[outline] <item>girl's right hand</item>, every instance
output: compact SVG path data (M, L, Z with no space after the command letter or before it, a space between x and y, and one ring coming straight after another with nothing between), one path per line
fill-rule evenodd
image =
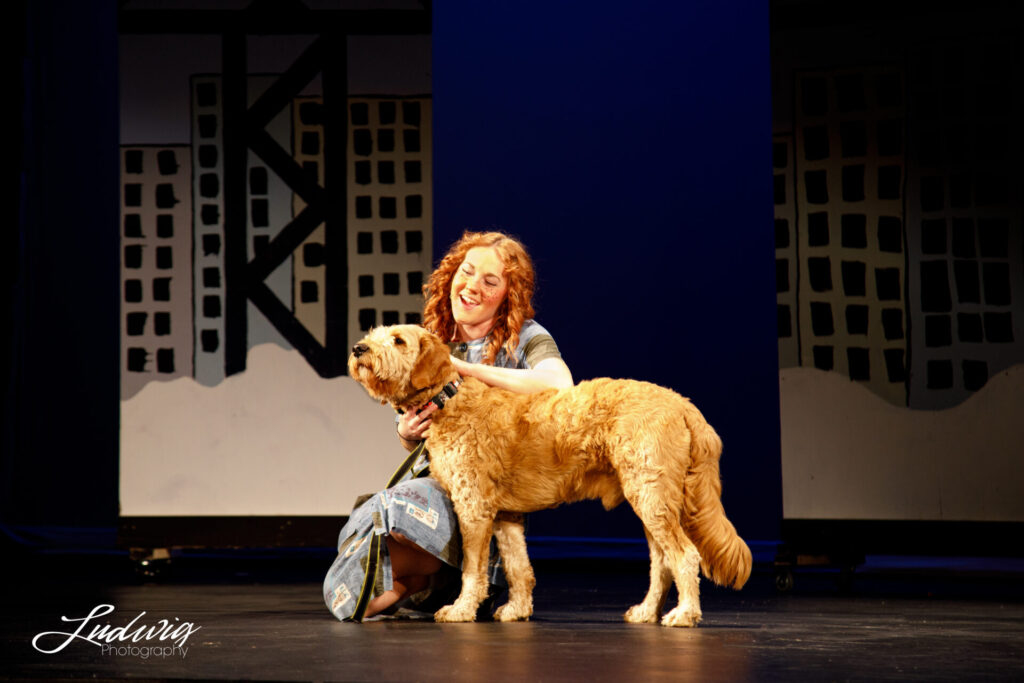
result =
M437 405L432 402L417 412L410 411L400 415L397 425L397 430L400 437L407 441L419 441L425 439L431 423L431 416L437 409Z

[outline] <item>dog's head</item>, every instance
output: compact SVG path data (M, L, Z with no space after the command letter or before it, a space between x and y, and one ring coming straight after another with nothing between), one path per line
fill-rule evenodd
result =
M354 345L348 363L349 375L363 386L372 397L402 410L417 409L447 383L458 376L452 365L448 346L435 335L416 325L397 325L372 329L364 338Z

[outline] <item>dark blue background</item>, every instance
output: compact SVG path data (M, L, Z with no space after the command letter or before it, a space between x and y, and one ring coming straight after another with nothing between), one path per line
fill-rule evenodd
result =
M520 236L530 249L538 270L537 318L552 332L577 380L600 376L629 377L660 383L692 398L725 441L722 465L726 510L745 537L764 540L778 538L781 501L773 214L771 190L771 117L768 4L761 2L713 2L554 3L539 0L515 3L438 3L434 8L434 150L435 256L442 254L464 229L498 228ZM596 502L532 516L531 534L639 535L639 528L628 509L601 518Z

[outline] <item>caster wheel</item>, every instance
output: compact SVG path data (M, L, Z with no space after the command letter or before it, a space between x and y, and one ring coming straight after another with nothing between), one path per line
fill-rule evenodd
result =
M782 593L786 593L792 590L794 583L794 578L791 570L783 570L777 572L775 578L775 585L777 590Z
M166 573L171 562L171 554L167 549L160 548L152 550L132 549L129 554L135 575L143 581L160 579Z

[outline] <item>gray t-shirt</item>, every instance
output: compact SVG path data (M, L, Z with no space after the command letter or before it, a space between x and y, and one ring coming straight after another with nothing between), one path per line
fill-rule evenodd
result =
M534 367L540 362L548 358L561 358L557 345L549 332L538 323L531 319L525 321L520 331L519 342L514 355L510 357L505 348L499 349L493 366L518 369L528 369ZM453 356L471 363L480 363L489 337L467 342L453 342L449 343Z

